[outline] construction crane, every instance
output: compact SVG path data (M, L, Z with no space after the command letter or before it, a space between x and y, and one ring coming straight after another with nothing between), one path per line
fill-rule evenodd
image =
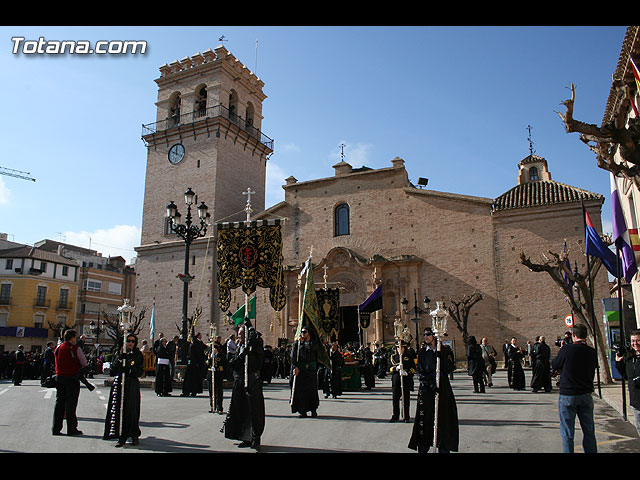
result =
M35 182L36 180L35 178L31 177L29 172L25 172L13 169L3 168L5 167L0 167L0 174L14 177L32 181Z

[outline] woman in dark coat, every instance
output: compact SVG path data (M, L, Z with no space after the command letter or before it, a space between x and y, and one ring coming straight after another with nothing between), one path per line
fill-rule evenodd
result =
M170 359L170 352L167 346L167 338L162 338L159 345L156 350L156 368L155 391L158 396L171 396L172 387L172 383Z
M306 327L301 330L302 337L294 343L291 352L291 361L292 373L290 381L291 389L291 394L290 401L292 413L298 413L300 417L307 417L307 412L311 412L311 417L316 417L319 404L317 375L318 353L318 348L325 348L312 340L309 332Z
M512 373L511 388L515 390L525 390L525 376L521 361L523 357L524 353L522 349L516 345L516 338L512 338L507 350L509 361L509 365Z
M137 337L131 334L126 337L126 353L120 354L112 364L111 374L118 376L112 384L105 422L104 439L119 438L116 447L122 447L128 438L132 438L132 444L137 445L141 432L139 427L140 409L140 387L139 378L144 372L144 358L137 346ZM124 382L124 399L121 406L122 382Z
M441 352L436 351L437 342L431 329L427 327L424 332L425 338L425 345L418 351L417 373L420 383L418 394L416 413L412 433L408 447L421 453L427 453L434 443L434 430L436 387L436 376L437 358L440 357L440 369L438 395L438 436L437 447L440 452L458 452L459 434L459 426L456 401L448 377L455 368L452 350L446 345L442 345Z
M485 370L485 366L481 348L474 336L470 336L468 341L469 345L467 349L468 373L473 378L474 393L485 393L485 388L483 379L483 375Z
M201 341L202 334L198 333L189 348L188 364L185 370L185 376L182 387L182 392L181 396L195 396L200 393L203 393L203 381L205 377L207 368L206 363L207 358L206 353L206 345Z

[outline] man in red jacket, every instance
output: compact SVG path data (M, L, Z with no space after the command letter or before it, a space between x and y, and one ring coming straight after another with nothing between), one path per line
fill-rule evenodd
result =
M67 435L82 435L81 431L77 429L78 424L76 411L80 389L80 383L79 376L81 369L87 366L87 361L81 349L76 345L77 335L75 330L69 329L64 334L64 342L58 346L55 352L56 397L53 416L52 435L61 435L63 420L66 414Z

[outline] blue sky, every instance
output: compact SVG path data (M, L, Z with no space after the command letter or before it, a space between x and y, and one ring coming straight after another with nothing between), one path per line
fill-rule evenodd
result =
M131 261L140 238L147 150L140 138L142 124L155 122L159 66L218 46L224 34L224 46L265 82L262 131L276 142L267 171L267 206L285 198L281 186L290 174L302 181L334 175L332 165L340 160L340 144L345 144L345 160L355 167L387 168L396 156L403 158L411 181L426 177L432 190L494 198L516 185L518 162L530 153L527 126L531 124L534 153L547 159L552 179L600 193L607 198L603 208L604 230L610 232L609 173L596 167L595 155L573 134L567 134L557 112L565 112L561 102L570 97L569 84L576 84L575 119L600 125L626 29L622 26L520 27L498 26L333 26L41 27L1 26L0 31L0 89L3 93L4 114L0 116L0 130L3 134L0 167L30 172L36 183L0 174L0 232L9 234L9 240L29 244L48 238L95 249L106 255L121 255ZM14 54L15 37L36 40L142 40L148 42L146 54L107 55Z

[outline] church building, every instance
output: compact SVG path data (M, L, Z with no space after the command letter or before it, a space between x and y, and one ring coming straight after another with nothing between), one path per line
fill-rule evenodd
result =
M284 201L272 206L264 206L266 165L274 143L262 130L263 82L222 46L160 68L156 123L143 126L143 137L148 149L141 242L138 251L135 306L139 309L156 307L156 334L178 335L182 317L183 288L187 288L189 317L200 307L196 331L227 337L232 331L228 315L245 301L242 290L233 293L231 312L219 311L216 281L216 221L244 221L247 198L241 194L251 188L251 220L282 219L285 307L277 313L269 306L269 292L259 288L256 293L257 326L267 344L276 345L279 338L292 341L298 322L301 293L300 271L311 254L316 288L339 288L342 340L361 340L366 343L393 343L396 324L406 325L413 337L432 321L428 314L415 315L414 309L435 310L437 301L449 304L477 291L484 297L471 309L468 331L479 339L486 336L498 351L505 340L516 337L520 346L543 334L550 345L567 330L563 320L571 310L562 293L547 274L532 272L520 262L521 250L536 261L549 251L561 252L565 241L571 262L586 271L582 201L600 233L603 196L552 180L546 159L532 154L514 164L514 186L495 199L430 190L412 183L402 158L390 159L388 168L354 168L344 159L333 166L334 176L306 181L286 178ZM195 192L192 207L193 224L200 224L194 209L204 201L214 221L203 236L194 240L185 259L185 241L176 235L166 215L167 204L174 201L184 224L188 212L183 195L188 188ZM381 284L384 308L372 314L367 328L359 327L357 307ZM447 333L458 359L465 361L463 337L450 320ZM606 273L600 272L596 281L596 311L609 293ZM184 285L185 267L194 278ZM140 336L150 336L145 327Z

